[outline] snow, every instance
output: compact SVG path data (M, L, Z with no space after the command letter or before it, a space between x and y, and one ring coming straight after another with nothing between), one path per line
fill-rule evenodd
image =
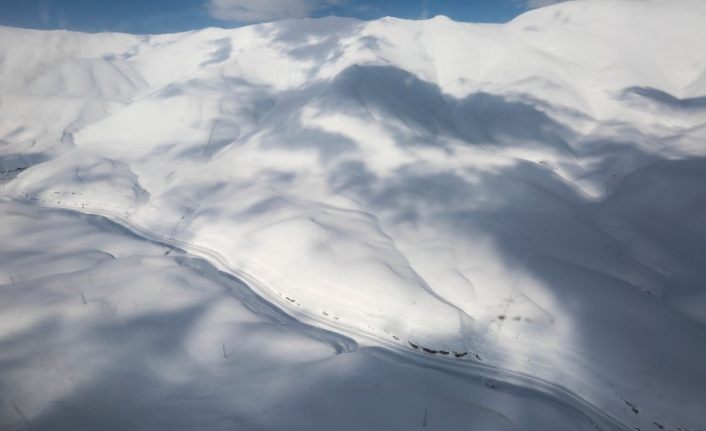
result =
M428 382L510 418L510 411L538 412L510 420L557 420L563 430L588 417L608 428L704 429L706 334L704 182L706 178L706 53L701 46L706 8L699 0L570 2L531 11L504 25L457 23L443 16L418 22L387 18L368 22L338 18L290 20L229 30L211 29L170 35L144 36L0 29L0 191L13 201L3 202L4 289L19 290L12 278L40 267L47 278L32 296L21 290L12 301L39 301L1 325L19 333L48 312L40 298L72 294L87 278L64 279L62 267L97 273L109 305L131 316L170 313L194 339L185 341L187 356L174 362L147 348L145 379L161 379L181 404L187 386L213 391L220 379L199 378L189 368L211 363L200 356L246 334L254 345L244 356L273 355L283 361L282 386L294 374L308 384L378 378L383 367L403 382L438 372ZM58 384L45 394L20 378L4 385L26 396L25 419L37 423L55 402L100 379L89 365L81 383ZM69 322L77 311L63 306L55 311L62 335L52 341L62 361L73 362L60 347L70 340L82 340L97 369L116 370L106 357L115 347ZM238 404L238 387L218 387L210 419L223 420L229 415L217 403L237 403L250 418L256 406L276 406L287 388L264 389L262 403ZM523 407L499 408L483 388L466 388L489 376L514 386L503 394ZM234 304L217 294L224 272L239 278L251 296ZM166 245L209 263L208 276L162 254ZM268 429L313 416L274 412L257 418ZM366 404L367 390L342 394L353 417ZM350 358L320 339L321 334L360 346ZM260 331L245 322L266 320L288 318L284 329ZM541 413L563 396L578 413ZM100 236L99 246L83 241L45 253L41 246ZM246 312L254 297L274 305L264 316ZM107 274L102 260L111 247L126 247ZM255 370L233 367L225 375L256 383ZM123 329L120 336L144 346L157 342ZM405 410L393 401L408 390L393 389L379 403ZM331 398L330 393L317 389L303 410ZM345 366L314 365L328 358L359 371L331 376ZM115 415L105 407L91 419L104 424ZM447 404L449 424L465 423L455 408ZM301 428L322 427L329 418L317 409L321 423L297 422ZM51 219L37 233L28 227L36 217ZM208 296L213 315L194 312ZM22 426L12 405L2 401L7 416ZM423 391L404 400L440 401ZM104 217L89 227L77 213ZM260 377L272 371L273 363L257 364ZM166 425L167 417L155 412L152 426ZM409 429L411 423L385 422L387 428ZM173 284L167 300L154 289ZM59 410L69 429L77 418ZM109 220L126 230L105 232ZM499 420L483 429L505 429ZM87 328L104 324L94 315ZM374 420L399 420L382 413ZM169 349L183 343L169 338Z
M490 380L460 378L433 363L424 365L380 348L360 346L348 337L300 323L254 294L241 280L217 271L210 263L163 244L146 241L104 218L5 200L0 202L2 220L0 266L3 282L0 292L0 347L3 389L0 410L3 429L196 429L371 429L406 429L424 426L434 430L462 424L496 430L511 430L518 423L547 430L568 424L572 430L591 429L589 421L575 407L561 399L549 404L536 395L511 388L495 391Z

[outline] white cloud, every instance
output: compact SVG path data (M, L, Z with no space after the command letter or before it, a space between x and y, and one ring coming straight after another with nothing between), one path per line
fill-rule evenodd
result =
M527 9L534 9L557 4L562 2L573 1L571 0L518 0L520 4L524 6ZM572 0L574 1L589 2L593 1L600 2L610 1L619 2L625 2L630 0ZM680 1L678 0L663 0L664 2L671 1Z
M38 5L39 19L42 24L51 28L57 28L64 29L70 27L65 13L60 6L53 5L49 2L42 1Z
M420 18L423 19L427 19L430 17L430 13L429 2L428 0L422 0L422 10Z
M46 25L50 23L51 17L51 5L47 3L43 2L39 4L39 17L42 23Z
M214 17L221 20L245 23L262 22L290 18L301 18L309 16L317 10L330 5L339 4L342 0L208 0L207 7L210 14Z
M566 1L567 0L526 0L525 5L527 9L533 9L551 5L559 3Z

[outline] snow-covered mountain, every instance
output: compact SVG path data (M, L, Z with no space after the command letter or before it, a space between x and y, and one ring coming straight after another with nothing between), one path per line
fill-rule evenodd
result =
M503 25L458 23L442 17L416 22L389 18L368 22L339 18L283 21L231 30L213 29L159 36L0 29L0 192L17 199L106 217L151 240L181 248L246 281L253 290L300 321L350 337L359 343L442 364L470 375L493 375L526 387L550 387L589 406L629 429L706 429L706 49L706 3L697 0L661 1L572 1L536 10ZM13 266L0 273L0 282L10 285Z

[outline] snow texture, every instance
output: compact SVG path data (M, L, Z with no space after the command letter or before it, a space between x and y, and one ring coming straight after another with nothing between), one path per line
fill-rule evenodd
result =
M504 25L458 23L444 17L415 22L390 18L367 22L340 18L289 20L231 30L213 29L159 36L34 31L0 27L0 190L8 201L1 203L0 428L94 428L397 429L477 426L481 429L706 429L706 49L706 3L697 0L669 1L568 2L533 10Z

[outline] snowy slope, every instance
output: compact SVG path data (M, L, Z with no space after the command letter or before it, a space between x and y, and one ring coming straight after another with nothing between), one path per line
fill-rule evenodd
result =
M348 335L359 342L422 355L421 347L437 352L438 361L459 362L471 373L480 366L494 367L567 390L630 427L705 428L706 382L706 216L705 212L706 140L706 3L653 1L570 2L529 12L504 25L461 24L440 16L423 22L388 18L370 22L336 18L285 21L230 30L212 29L172 35L140 36L0 29L0 164L3 193L28 201L109 216L145 236L176 245L247 281L258 293L301 320Z
M141 240L106 219L0 200L0 239L5 246L0 251L0 272L12 278L0 286L0 373L3 384L0 401L0 430L152 429L237 429L300 430L323 429L352 430L381 428L402 430L422 427L439 430L462 425L493 430L513 430L519 424L537 429L593 430L588 418L563 399L548 401L536 394L509 389L498 391L482 380L466 379L377 348L360 346L349 338L300 323L255 296L241 281L219 272L206 262L164 245Z

